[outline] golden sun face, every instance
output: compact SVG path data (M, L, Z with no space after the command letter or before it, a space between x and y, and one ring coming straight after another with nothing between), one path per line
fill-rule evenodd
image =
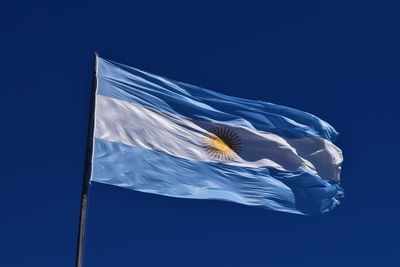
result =
M213 127L206 135L202 143L204 148L210 156L214 159L223 161L227 161L236 159L241 149L241 142L239 137L236 133L231 130L227 128L219 127Z

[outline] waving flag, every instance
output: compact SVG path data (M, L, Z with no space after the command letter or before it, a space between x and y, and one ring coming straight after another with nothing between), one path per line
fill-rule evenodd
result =
M308 215L324 213L335 207L343 193L339 185L342 151L332 143L338 134L332 126L311 114L294 109L266 102L250 100L228 96L212 91L155 75L97 57L97 86L95 94L95 118L91 181L119 186L139 191L175 197L199 199L215 199L231 201L251 206L259 206L274 210Z

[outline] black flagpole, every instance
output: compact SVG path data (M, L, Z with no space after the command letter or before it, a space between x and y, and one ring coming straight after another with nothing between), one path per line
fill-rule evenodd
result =
M97 85L97 54L95 51L94 58L94 66L92 82L92 88L89 121L86 151L84 169L82 189L81 198L81 204L78 235L77 241L76 262L76 267L83 267L84 246L85 236L85 232L87 212L88 192L88 187L91 173L92 151L94 124L95 97Z

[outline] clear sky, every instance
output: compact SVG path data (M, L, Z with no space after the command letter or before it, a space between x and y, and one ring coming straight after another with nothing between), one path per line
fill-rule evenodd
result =
M177 199L136 192L121 188L93 183L90 190L85 267L168 266L400 266L399 194L400 178L397 170L399 145L400 29L400 3L357 1L187 1L56 1L8 1L2 2L0 18L1 40L1 125L0 234L0 266L9 267L38 266L61 267L74 265L81 188L87 128L94 50L103 57L151 72L234 96L263 100L296 108L313 113L331 123L340 133L337 145L343 149L345 159L341 181L346 195L341 206L326 215L310 217L281 213L219 201Z

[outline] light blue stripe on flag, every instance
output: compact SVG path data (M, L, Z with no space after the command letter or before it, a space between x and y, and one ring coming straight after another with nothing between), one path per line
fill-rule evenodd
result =
M98 79L99 83L98 94L136 103L174 114L190 118L234 125L239 125L273 133L286 137L294 138L311 137L320 137L334 142L338 134L334 128L324 121L311 114L291 108L262 101L257 101L229 96L192 85L176 81L148 73L125 65L99 58L98 65Z
M91 180L140 191L175 197L198 199L219 199L281 211L308 215L325 213L335 207L344 193L339 184L342 153L332 142L338 134L331 125L308 113L261 101L249 100L227 96L208 90L157 76L117 63L98 58L94 142Z
M262 207L274 210L302 214L317 214L327 212L338 204L337 199L343 192L338 185L332 185L316 176L303 171L291 172L278 171L272 168L245 168L216 163L208 163L177 158L163 153L99 139L95 139L95 149L93 175L94 181L118 186L143 192L154 193L174 197L201 199L208 199L225 200L252 206Z

